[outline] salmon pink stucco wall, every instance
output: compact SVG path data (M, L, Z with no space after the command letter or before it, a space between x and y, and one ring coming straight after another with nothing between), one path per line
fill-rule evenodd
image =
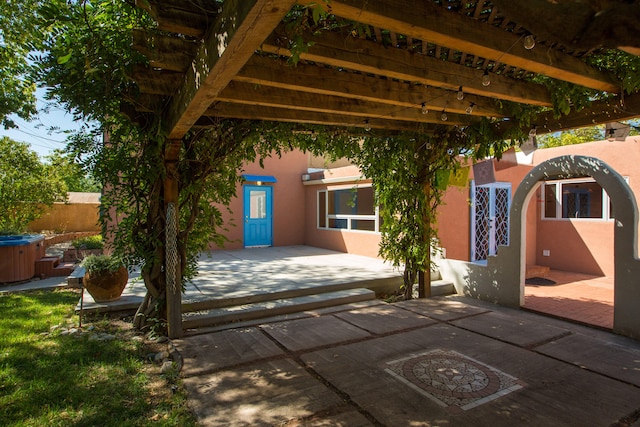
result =
M471 223L470 188L448 186L443 198L443 204L438 208L437 223L438 234L441 247L446 250L446 258L466 261L470 261ZM505 165L494 160L496 182L510 182L512 197L521 179L533 168L531 166L517 165ZM526 234L527 242L533 242L533 246L527 244L526 264L535 264L536 214L536 203L530 203L527 212L527 225ZM472 169L469 175L469 180L474 180Z
M614 276L613 236L615 224L613 220L606 221L599 219L571 219L551 220L543 219L540 212L537 217L539 222L537 238L538 244L537 263L556 269L579 272L588 274ZM602 141L538 150L534 153L534 163L539 164L549 159L565 155L578 154L600 159L624 177L628 177L628 182L637 200L640 189L640 177L637 172L640 161L640 137L628 137L625 141ZM543 250L549 250L549 256L543 256Z
M309 160L307 154L297 150L284 153L280 158L276 156L263 160L264 168L261 168L258 162L245 165L240 174L265 175L275 176L277 182L272 184L265 184L273 187L273 246L301 245L305 243L304 233L305 207L305 191L302 181L302 175L306 173ZM232 214L228 213L223 206L222 210L225 226L229 230L224 234L231 240L224 245L225 249L239 249L244 247L243 236L243 184L238 184L236 191L237 196L229 204Z
M380 234L375 232L355 231L350 231L335 229L318 229L318 191L335 188L348 188L357 185L365 185L370 184L371 180L361 179L359 170L353 166L325 170L321 180L309 181L305 187L306 210L305 215L305 244L337 251L371 257L378 257L378 253L380 241Z

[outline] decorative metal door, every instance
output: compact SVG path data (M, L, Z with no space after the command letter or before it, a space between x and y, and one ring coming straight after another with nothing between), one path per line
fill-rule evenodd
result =
M246 185L244 188L244 247L267 246L272 246L272 187L268 186L263 186Z
M511 200L511 183L492 183L479 186L472 185L471 224L471 261L486 261L489 256L496 256L499 245L509 245L509 216Z

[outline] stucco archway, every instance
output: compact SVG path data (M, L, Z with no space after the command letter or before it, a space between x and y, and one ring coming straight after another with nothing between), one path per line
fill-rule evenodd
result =
M541 182L548 180L590 176L607 191L615 207L616 215L614 223L614 257L615 267L614 290L614 331L629 336L640 338L640 317L636 314L640 303L640 263L637 257L637 237L638 211L635 197L624 178L604 162L595 158L583 156L561 156L547 161L532 169L523 179L515 193L512 201L510 230L511 242L508 249L500 251L494 259L489 261L488 265L495 283L502 283L495 297L497 303L518 307L524 302L524 288L525 260L523 254L525 250L524 224L526 207Z

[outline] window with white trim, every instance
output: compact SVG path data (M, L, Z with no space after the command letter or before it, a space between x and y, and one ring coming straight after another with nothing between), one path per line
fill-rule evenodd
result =
M374 191L372 186L360 186L356 187L321 190L317 192L318 202L317 222L318 228L325 229L337 229L352 230L372 232L379 232L379 210L375 203L375 198Z
M542 195L542 218L550 220L584 219L599 220L610 220L614 218L613 205L606 191L592 178L546 181L543 186Z

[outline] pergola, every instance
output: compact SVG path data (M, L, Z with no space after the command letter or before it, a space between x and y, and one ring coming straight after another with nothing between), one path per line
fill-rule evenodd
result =
M170 139L179 139L193 126L206 126L212 117L239 118L390 130L429 132L436 125L467 126L483 116L493 118L497 128L513 124L515 117L504 117L499 100L551 108L552 95L546 86L532 81L538 76L545 76L615 95L612 100L595 102L589 107L556 120L550 110L534 120L540 134L640 116L640 94L622 96L622 82L589 64L590 57L604 47L640 54L640 39L633 32L640 19L640 7L634 2L616 0L606 3L590 0L553 2L546 0L513 1L371 0L138 0L139 6L147 9L158 23L159 35L134 31L134 48L148 56L150 66L137 68L132 76L140 91L129 99L139 115L161 112ZM293 7L315 5L345 24L321 31L298 34L310 45L295 67L288 61L293 34L282 21Z
M552 0L467 0L137 0L135 4L151 13L159 32L133 31L133 47L148 58L148 66L138 66L131 75L138 88L125 101L123 109L133 119L143 121L151 115L160 115L171 144L165 154L169 175L164 199L177 201L177 187L171 184L171 164L178 154L181 138L193 127L205 127L220 117L323 125L342 128L364 128L379 133L403 131L430 133L438 126L468 126L488 117L497 133L519 124L503 105L529 105L544 107L530 123L544 133L640 117L640 93L624 94L622 81L592 64L592 58L605 49L617 49L640 56L640 40L634 30L640 19L640 6L636 1ZM554 94L540 80L544 77L575 84L610 96L592 102L587 108L556 118L552 110ZM294 31L285 20L294 7L327 12L329 17L310 30ZM168 323L179 314L179 298ZM305 47L291 50L294 43L306 42ZM299 54L296 66L289 58Z

